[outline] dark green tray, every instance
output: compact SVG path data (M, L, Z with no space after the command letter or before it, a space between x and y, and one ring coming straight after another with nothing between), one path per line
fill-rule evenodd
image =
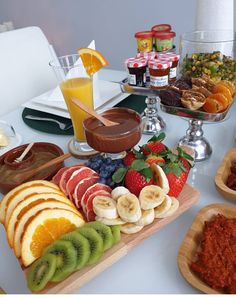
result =
M26 125L36 130L52 134L63 135L73 135L73 128L64 131L59 128L57 124L52 122L42 121L30 120L26 118L25 119L26 115L31 115L41 117L47 117L55 119L65 123L71 123L71 120L63 117L58 116L48 113L35 110L27 108L25 108L22 113L22 118ZM134 110L141 114L146 106L145 101L145 96L134 95L130 95L122 101L115 106L118 107L126 107Z

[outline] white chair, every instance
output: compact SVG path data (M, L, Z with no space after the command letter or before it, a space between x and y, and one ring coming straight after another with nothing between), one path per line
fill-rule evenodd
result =
M0 116L12 110L24 102L57 86L57 80L53 71L49 65L49 61L55 58L55 52L43 33L39 27L28 27L27 28L19 29L7 32L0 33Z

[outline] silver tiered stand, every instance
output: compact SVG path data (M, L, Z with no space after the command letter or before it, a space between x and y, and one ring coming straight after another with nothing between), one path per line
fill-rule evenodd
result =
M167 113L181 117L189 118L189 127L186 132L186 135L179 140L178 145L184 145L189 146L195 150L195 161L202 161L207 159L211 156L212 152L212 148L207 140L203 135L204 133L202 127L204 122L218 122L224 120L231 106L228 107L224 112L220 113L208 113L201 111L196 110L196 111L181 107L177 107L169 106L160 103L161 110ZM153 90L148 87L140 87L132 86L128 84L127 79L126 79L120 83L122 92L135 94L140 95L147 96L146 100L147 108L144 110L145 116L143 117L144 131L143 133L148 134L153 134L161 132L165 129L165 124L162 118L158 115L158 111L156 105L159 97L160 91L158 90Z

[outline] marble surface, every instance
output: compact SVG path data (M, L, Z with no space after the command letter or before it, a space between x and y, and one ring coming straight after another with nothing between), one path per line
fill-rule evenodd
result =
M205 137L208 139L213 149L213 153L210 159L196 164L189 175L188 183L200 191L200 197L199 202L180 217L154 235L143 242L135 248L127 255L84 286L77 293L103 294L108 293L112 294L125 293L184 293L193 294L198 292L187 283L180 273L177 266L177 254L182 241L187 231L198 211L203 207L209 204L216 203L223 203L231 205L235 208L235 203L225 199L219 195L215 188L214 181L214 176L225 153L231 148L235 147L235 137L236 133L235 116L236 115L235 106L232 106L228 117L224 122L211 124L204 124L203 128ZM19 264L7 243L4 227L0 225L0 285L7 293L24 294L30 293L27 288L25 280ZM31 129L22 122L21 115L23 108L19 107L12 112L2 117L2 119L13 125L17 132L21 134L23 138L23 143L35 141L44 141L56 143L66 152L70 136L59 136L51 135ZM188 121L178 117L159 112L167 124L165 144L170 147L175 146L180 138L184 135L188 125ZM113 81L120 81L125 75L125 73L112 70L106 70L101 73L102 78ZM66 165L74 164L79 161L73 158L65 161ZM145 143L150 137L144 134L139 144Z

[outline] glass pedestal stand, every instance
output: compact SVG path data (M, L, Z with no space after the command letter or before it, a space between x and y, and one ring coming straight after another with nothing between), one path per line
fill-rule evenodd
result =
M161 132L161 131L165 130L166 125L164 121L158 114L157 104L158 100L159 97L155 96L148 96L145 100L145 102L147 106L144 111L144 116L142 117L143 127L143 133L146 134L156 134Z
M224 111L221 113L207 113L200 110L192 110L182 107L168 106L160 103L160 107L163 112L177 116L187 118L189 119L189 127L186 133L186 136L182 137L179 141L179 145L185 145L190 147L194 149L196 154L195 161L202 161L208 159L212 153L212 149L209 143L203 136L203 131L202 126L204 122L219 122L224 120L227 115L230 108L231 108L232 104ZM154 134L164 130L165 126L164 122L158 115L156 106L157 100L159 97L160 90L152 90L148 85L145 87L138 87L129 85L127 78L120 83L120 85L122 92L135 94L140 95L147 96L146 101L147 107L144 112L145 114L143 121L144 123L144 134Z
M186 132L186 136L182 137L177 144L181 145L185 145L190 147L195 150L195 160L198 161L202 161L207 159L211 156L212 152L212 149L209 143L203 136L204 133L202 128L203 122L200 120L195 119L191 119L190 121L189 119L189 127Z

